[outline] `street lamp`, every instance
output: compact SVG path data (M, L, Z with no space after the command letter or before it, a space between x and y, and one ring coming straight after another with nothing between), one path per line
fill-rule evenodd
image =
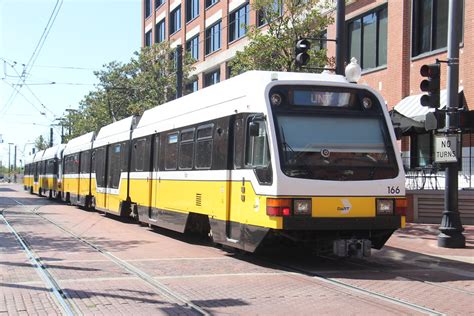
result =
M78 110L74 109L66 109L64 110L69 113L67 114L68 120L68 134L70 137L71 133L72 127L71 115L72 115L78 112Z

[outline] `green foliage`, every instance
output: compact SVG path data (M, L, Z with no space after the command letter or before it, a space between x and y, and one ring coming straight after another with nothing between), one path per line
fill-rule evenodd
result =
M169 47L169 43L164 42L150 47L144 47L131 58L130 62L125 64L114 61L104 65L103 69L94 73L99 80L99 84L82 99L78 110L69 112L62 120L63 126L70 127L70 135L65 137L65 141L91 131L97 131L104 126L132 115L141 115L146 110L166 102L174 98L176 94L176 75L174 59L170 58L174 50ZM191 58L186 53L183 63L183 78L188 78L192 62ZM188 83L184 79L184 84Z
M232 71L232 76L250 70L291 71L311 71L303 69L298 69L295 63L295 45L298 39L305 38L320 38L328 26L334 21L330 14L323 14L322 12L329 9L329 4L325 4L326 1L316 0L255 0L252 5L252 9L260 13L267 24L260 28L255 26L249 27L247 35L250 42L243 51L238 52L230 64ZM322 67L333 62L326 57L326 50L319 50L311 49L310 54L311 58L308 67ZM313 46L318 43L312 42Z
M49 148L49 143L41 134L40 136L36 138L34 142L35 146L39 152L40 151Z

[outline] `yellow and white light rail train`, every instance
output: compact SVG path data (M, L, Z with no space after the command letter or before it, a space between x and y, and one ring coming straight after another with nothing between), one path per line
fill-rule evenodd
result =
M26 168L25 187L33 193L56 195L69 202L122 216L131 216L145 223L181 232L190 231L209 232L215 242L252 252L264 241L285 238L298 242L313 243L317 247L332 247L338 255L369 255L370 247L381 248L393 232L405 224L404 172L389 116L382 98L369 87L350 83L342 76L322 74L282 73L251 71L147 111L140 117L130 117L104 127L95 135L91 133L75 138L68 143L36 154ZM46 187L41 178L49 178L52 169L57 179ZM58 166L47 169L50 160ZM56 156L47 153L56 151Z

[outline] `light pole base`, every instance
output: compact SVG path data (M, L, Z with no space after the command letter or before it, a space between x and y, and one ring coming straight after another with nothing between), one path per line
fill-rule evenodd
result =
M465 248L465 237L461 232L457 231L453 231L448 234L441 232L438 236L437 241L438 239L438 247L447 248Z

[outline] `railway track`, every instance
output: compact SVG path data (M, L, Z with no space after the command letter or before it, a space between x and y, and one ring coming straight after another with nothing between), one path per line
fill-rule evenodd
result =
M77 235L72 231L46 217L39 212L40 206L32 206L28 211L53 225L65 233L96 251L126 271L143 281L157 293L167 298L184 306L195 313L201 315L209 315L209 313L193 303L183 296L178 293L172 291L167 287L154 279L152 276L110 253L96 244L82 237ZM316 272L294 265L263 257L253 255L251 261L255 261L297 274L307 276L315 280L323 282L339 288L369 297L379 301L404 307L419 313L430 315L444 315L443 313L417 304L358 286L333 278L329 277L322 272ZM42 262L40 257L34 253L34 252L22 238L8 223L7 219L2 214L0 219L7 223L10 229L24 249L33 265L38 269L44 271L44 275L43 279L55 296L64 311L65 315L76 315L80 313L68 295L59 285L52 274L48 272L48 266ZM371 269L367 270L367 266L359 262L355 262L348 260L344 263L372 272L377 271L391 274L398 277L400 276L393 272ZM407 277L408 279L420 282L424 282L434 286L446 287L441 285L436 284L415 278ZM28 206L12 198L9 198L18 205L23 206ZM323 259L332 260L336 258L327 257ZM455 289L463 292L467 292L459 289ZM451 290L456 288L449 287Z
M95 250L121 268L144 282L157 293L173 302L188 308L197 315L210 315L209 313L183 296L173 291L163 284L155 280L152 276L129 263L115 256L106 250L57 223L42 215L38 211L41 206L35 206L28 210L28 211L53 225L76 240ZM65 315L81 315L81 312L65 290L60 287L58 280L56 280L53 274L49 272L48 265L41 261L41 257L34 252L27 242L14 228L5 216L4 211L8 209L3 209L0 213L0 220L2 220L20 244L30 260L33 267L35 267L48 288L53 294ZM15 202L18 206L28 206L12 198L8 198Z
M444 314L432 309L400 299L396 298L380 293L357 286L329 277L325 276L324 274L318 273L289 265L284 265L284 263L281 267L288 270L303 274L317 280L348 290L374 298L380 300L411 309L415 311L423 313L429 315L440 316Z

